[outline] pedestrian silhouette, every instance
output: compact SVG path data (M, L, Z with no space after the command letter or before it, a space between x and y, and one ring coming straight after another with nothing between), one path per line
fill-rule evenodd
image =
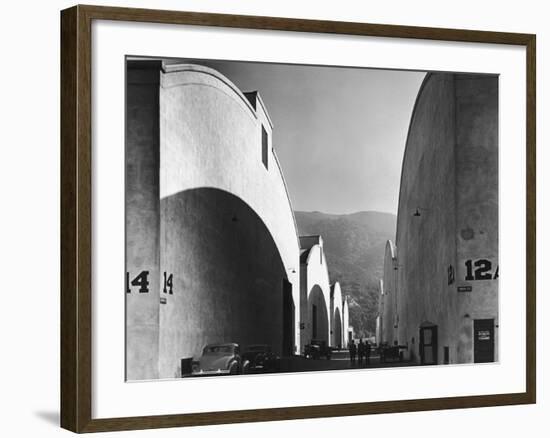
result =
M350 360L352 367L355 363L356 353L356 346L353 339L351 339L348 346L349 350Z
M361 366L363 361L363 358L365 354L365 346L363 342L362 338L360 338L357 348L358 356L358 365Z
M365 350L365 362L367 366L370 364L371 345L370 344L368 340L366 341Z

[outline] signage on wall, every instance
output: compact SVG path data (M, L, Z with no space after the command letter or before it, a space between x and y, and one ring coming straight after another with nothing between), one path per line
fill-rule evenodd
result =
M491 261L486 259L480 259L474 260L470 259L465 261L466 273L464 280L468 281L489 280L494 280L498 279L499 275L499 269L498 264L493 272L493 265Z
M488 330L479 330L477 333L477 339L481 341L484 341L491 340L491 332Z
M149 293L149 271L143 270L135 277L130 281L130 272L126 272L126 293L130 293L134 290L140 293ZM163 274L164 284L163 289L163 293L171 295L173 294L173 273L168 274L165 270ZM135 287L132 290L131 286Z
M458 286L457 289L458 292L471 292L472 290L472 286Z
M149 293L149 280L148 282L149 271L143 270L145 271L141 271L130 283L130 273L126 271L126 292L131 294L132 290L130 287L131 286L139 287L138 292L141 293Z

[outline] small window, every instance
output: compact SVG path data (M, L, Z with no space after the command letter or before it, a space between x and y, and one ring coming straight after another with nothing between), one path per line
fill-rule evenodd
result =
M263 125L262 126L262 161L266 169L268 169L268 135Z

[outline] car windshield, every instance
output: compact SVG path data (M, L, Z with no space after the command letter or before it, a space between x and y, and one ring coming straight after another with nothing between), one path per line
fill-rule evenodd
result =
M233 353L234 349L234 346L226 345L212 345L214 346L209 346L205 347L203 351L203 355L220 354L229 354Z

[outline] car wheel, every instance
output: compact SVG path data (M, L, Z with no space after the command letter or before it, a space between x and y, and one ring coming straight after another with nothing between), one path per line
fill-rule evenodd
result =
M238 374L239 372L239 367L237 363L235 362L234 362L230 365L229 374L234 375Z

